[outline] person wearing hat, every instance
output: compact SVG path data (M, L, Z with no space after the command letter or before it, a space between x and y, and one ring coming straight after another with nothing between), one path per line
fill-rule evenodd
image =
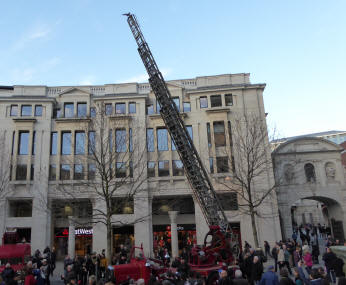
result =
M267 267L267 271L263 274L261 279L259 283L259 285L279 285L279 281L278 277L275 273L275 267L272 265L271 265Z

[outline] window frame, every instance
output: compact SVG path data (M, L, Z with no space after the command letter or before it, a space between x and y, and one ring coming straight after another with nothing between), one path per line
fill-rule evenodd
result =
M214 94L216 95L212 95L210 96L211 108L220 107L222 107L222 98L220 94Z
M158 163L158 176L161 177L166 177L170 176L169 161L170 160L159 160ZM162 162L164 167L162 168L159 166L162 164ZM167 174L168 175L163 175L163 174ZM167 165L167 170L166 168Z
M87 102L77 102L77 117L80 118L86 118L87 116ZM83 114L80 113L80 106L84 106L84 109L85 113Z
M72 102L64 102L64 118L74 118L74 103ZM69 114L70 112L68 111L73 111L71 112L73 113ZM71 106L72 108L72 109L70 108Z
M32 115L32 105L27 104L23 104L22 106L21 104L21 116L24 117L31 117ZM23 114L24 108L25 108L27 107L29 108L30 106L30 115L29 113L27 114Z
M11 104L10 109L10 117L17 117L18 115L18 113L19 109L18 104Z
M129 102L128 105L128 110L129 114L135 114L136 112L136 102Z
M42 117L43 115L43 106L41 105L35 105L35 109L34 114L35 117ZM40 113L38 115L38 109L40 109Z
M18 155L29 155L29 143L30 135L30 131L26 131L22 130L20 132L19 130L18 141ZM22 134L26 134L27 136L26 147L26 151L22 152L22 147L21 147L23 139L22 136Z
M200 109L203 109L208 108L208 97L206 96L201 96L199 97L200 105ZM205 101L206 104L202 104L202 100L201 100L202 98L204 102Z
M122 102L119 102L115 104L115 114L126 114L126 103ZM117 108L120 107L119 109ZM120 112L117 111L119 110Z

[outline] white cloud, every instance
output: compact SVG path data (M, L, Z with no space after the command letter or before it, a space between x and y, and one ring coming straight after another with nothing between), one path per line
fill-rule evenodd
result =
M149 77L147 73L143 73L126 79L118 80L114 81L117 83L128 83L139 82L137 83L147 82ZM164 77L171 73L171 69L167 68L164 68L160 70L161 72Z

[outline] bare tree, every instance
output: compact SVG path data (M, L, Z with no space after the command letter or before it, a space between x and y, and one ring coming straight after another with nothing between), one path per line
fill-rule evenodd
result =
M107 113L105 102L98 102L96 106L95 117L82 120L80 127L80 133L81 139L75 139L74 148L75 153L73 163L70 159L69 163L74 165L73 174L74 184L72 185L65 180L70 180L70 169L65 170L61 166L60 175L61 183L56 187L57 192L70 201L70 205L75 205L82 198L93 200L101 207L94 207L90 218L92 223L101 223L106 227L107 235L107 257L110 261L112 250L112 228L124 225L122 220L114 221L114 215L121 214L131 214L134 210L134 198L141 199L139 193L144 189L143 185L147 178L147 171L145 129L141 128L134 116L119 114L111 115ZM137 223L146 220L148 216L138 217L131 223Z
M256 224L256 217L261 215L259 209L263 203L273 192L277 185L272 178L272 185L267 185L264 181L268 175L273 176L271 156L267 129L265 120L256 115L249 114L236 118L229 127L231 144L230 151L226 151L226 155L225 164L232 166L232 174L225 182L221 182L223 188L228 191L235 192L239 198L239 212L250 216L255 246L259 246L258 234ZM256 184L260 187L255 187Z

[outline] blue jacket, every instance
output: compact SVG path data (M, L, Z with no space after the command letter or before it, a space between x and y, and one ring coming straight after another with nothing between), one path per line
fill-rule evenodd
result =
M263 274L259 285L279 285L279 281L278 276L274 273L276 272L270 271L268 271Z

